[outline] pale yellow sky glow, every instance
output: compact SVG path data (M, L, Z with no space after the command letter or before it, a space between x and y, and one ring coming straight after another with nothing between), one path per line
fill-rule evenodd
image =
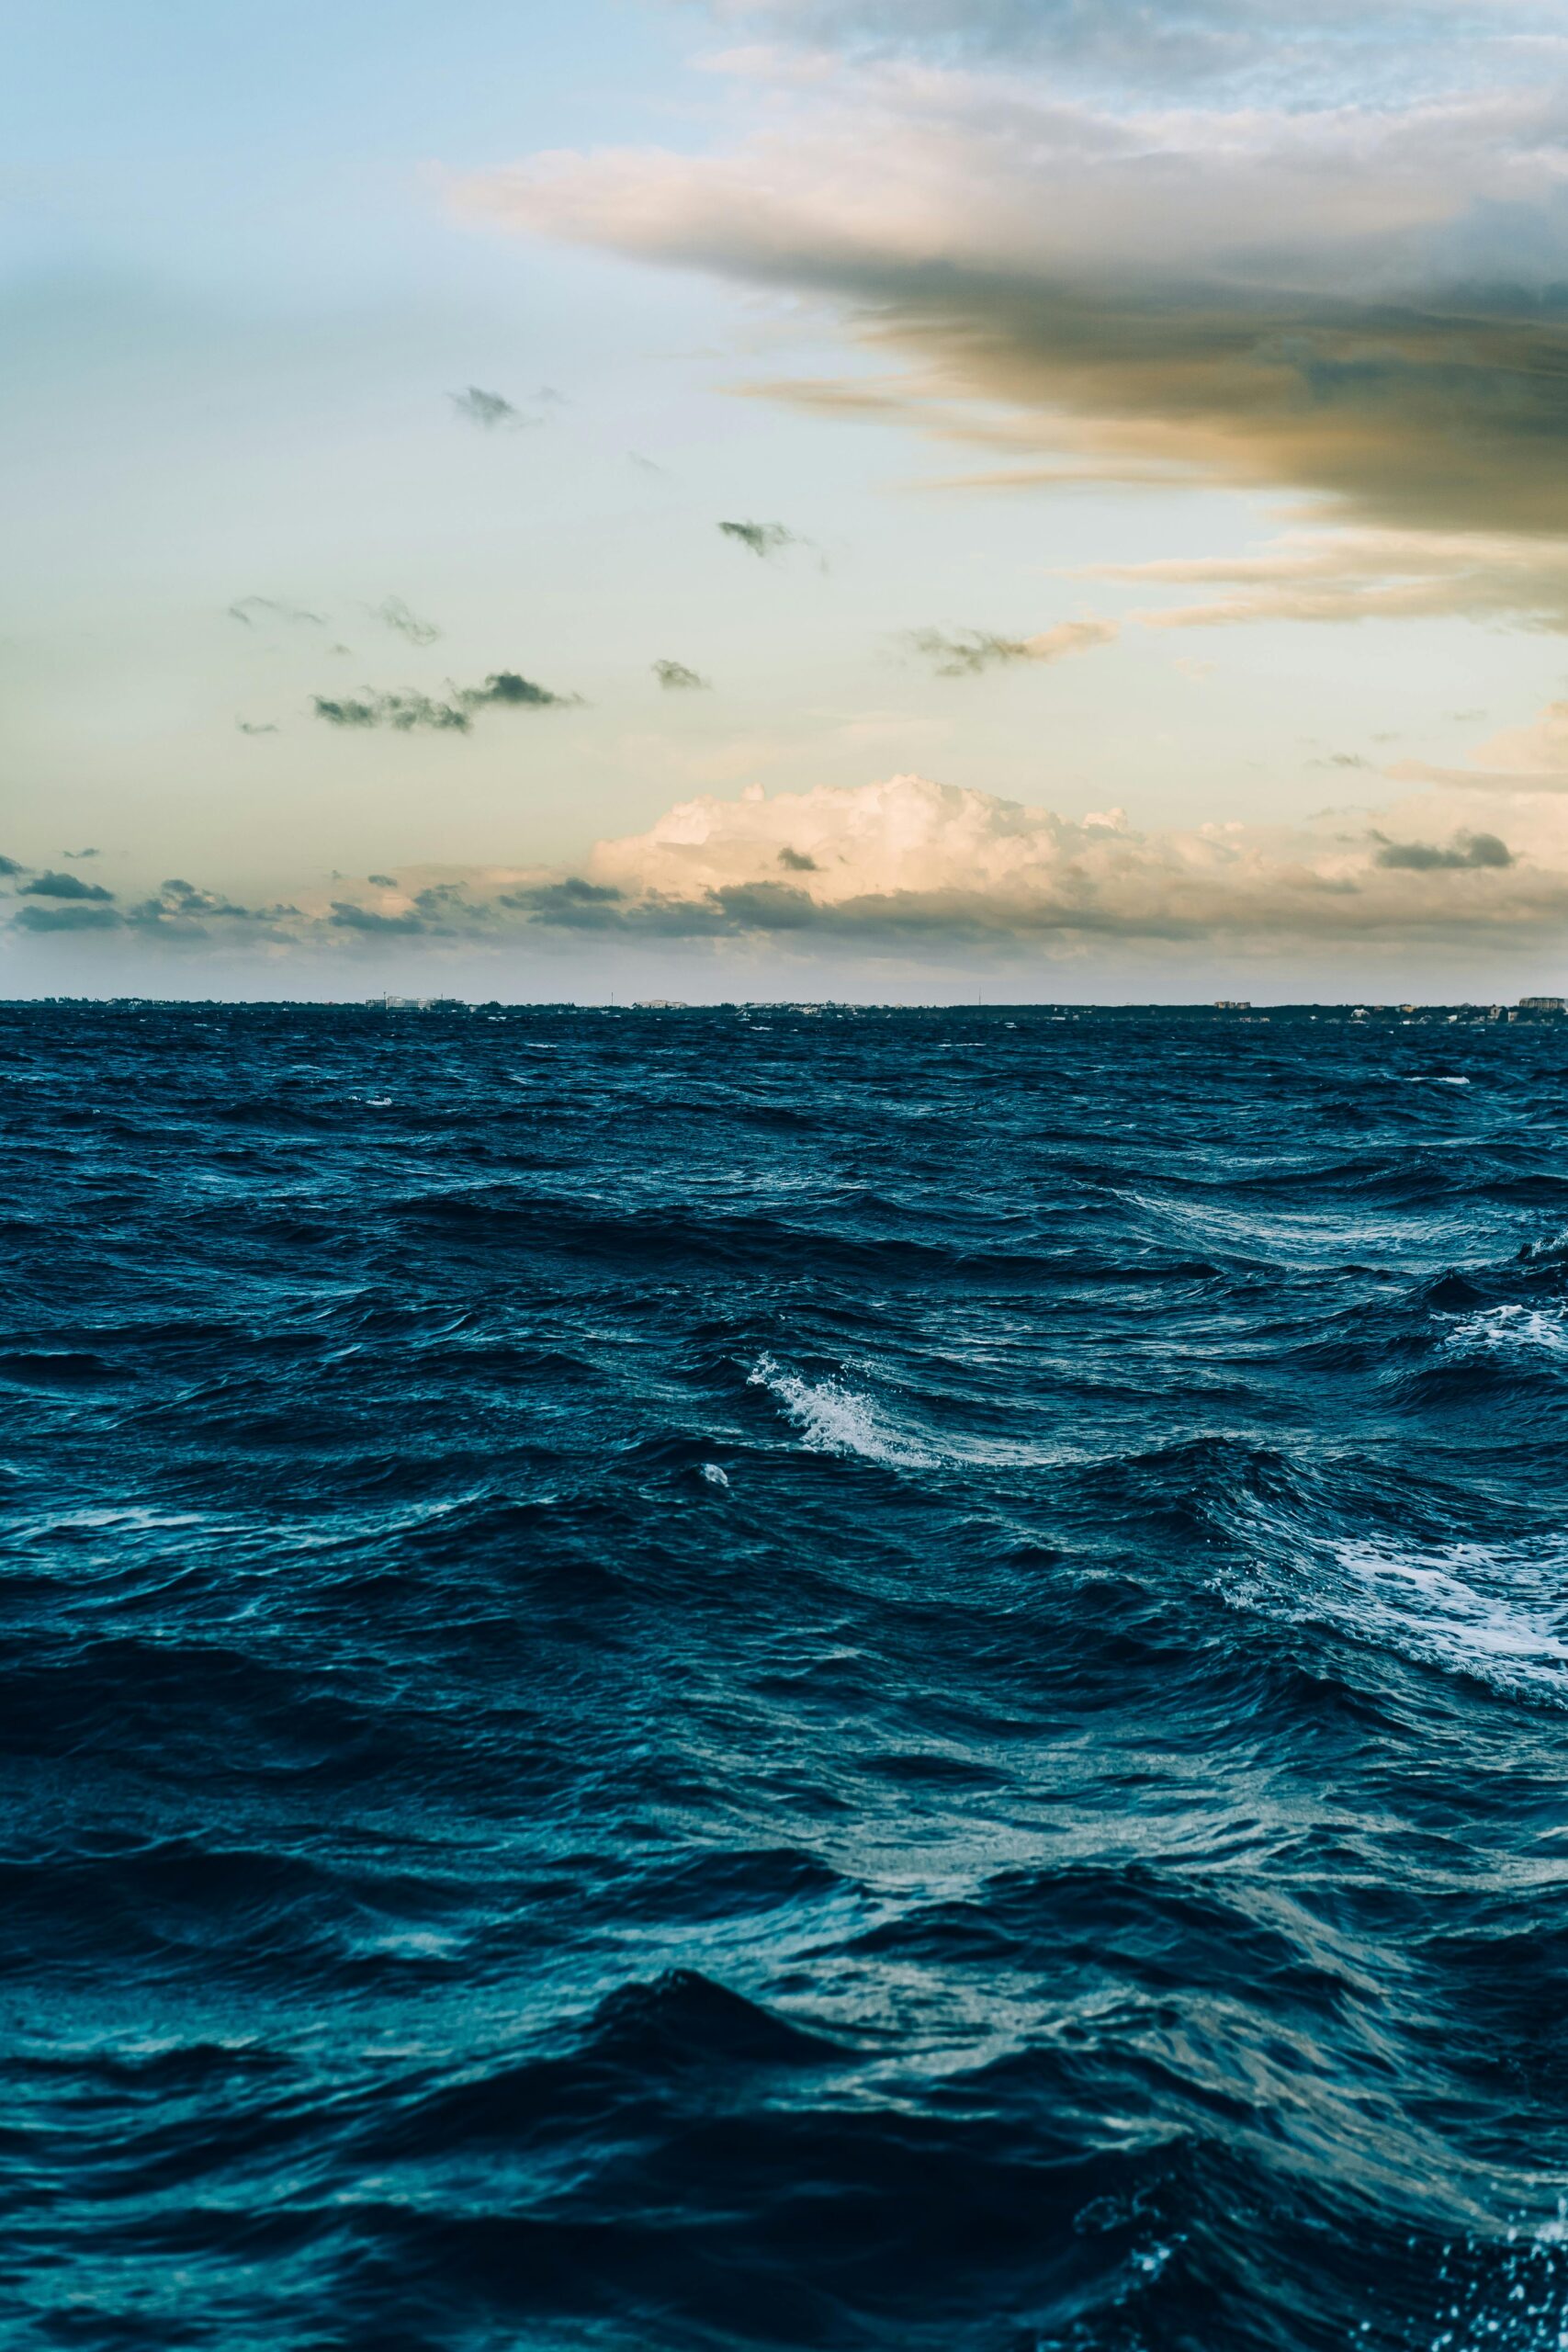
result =
M142 104L117 106L117 34L105 16L82 89L65 24L31 20L0 296L12 358L0 391L16 556L0 615L5 706L0 990L360 995L383 985L588 999L621 985L697 994L1200 996L1246 980L1250 993L1493 993L1562 981L1568 892L1568 44L1530 7L1105 10L976 5L693 7L603 0L529 50L502 9L458 6L497 60L482 93L433 80L421 32L391 27L381 76L355 78L355 26L334 28L305 91L288 71L312 36L302 9L285 9L272 51L234 25L141 46Z

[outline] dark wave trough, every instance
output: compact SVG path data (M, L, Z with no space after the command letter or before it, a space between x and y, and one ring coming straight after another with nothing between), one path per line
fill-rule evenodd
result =
M0 2334L18 2346L277 2347L894 2347L908 2352L1555 2352L1568 2343L1568 1845L1562 1785L1568 1736L1568 1025L1320 1015L501 1012L29 1006L5 1010L0 1368Z

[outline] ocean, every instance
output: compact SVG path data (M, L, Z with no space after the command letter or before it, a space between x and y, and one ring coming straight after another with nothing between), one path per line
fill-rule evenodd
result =
M7 2347L773 2352L1549 2352L1568 2346L1568 1023L1334 1011L370 1008L123 1004L0 1010L0 2338Z

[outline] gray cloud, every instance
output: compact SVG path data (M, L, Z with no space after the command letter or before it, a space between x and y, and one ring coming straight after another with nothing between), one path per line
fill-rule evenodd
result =
M237 717L235 723L238 730L246 735L254 737L274 734L279 731L276 724L268 722L260 723L251 722Z
M29 870L26 865L7 856L0 855L0 878L9 879L25 873Z
M1178 108L1138 113L1063 96L1048 79L853 65L791 95L788 117L714 154L615 151L555 155L471 185L469 202L520 227L837 304L849 333L896 372L765 390L840 413L889 418L990 454L985 482L1128 478L1308 492L1327 518L1413 530L1568 537L1568 207L1559 165L1568 99L1551 73L1507 91L1471 89L1441 105Z
M393 888L398 887L395 878L389 875L371 873L366 878L373 886Z
M1376 861L1380 867L1421 872L1442 870L1502 869L1514 865L1514 854L1497 835L1487 832L1459 833L1449 847L1440 847L1418 842L1387 843L1379 850Z
M424 648L439 639L441 631L436 625L417 616L401 598L389 594L379 605L370 608L372 616L415 646Z
M787 871L798 873L816 872L819 870L817 861L809 855L796 851L786 843L778 853L777 863Z
M331 927L368 934L400 935L422 933L427 929L426 922L419 913L410 910L389 914L361 907L351 902L333 901L329 920Z
M499 394L470 384L461 392L448 395L459 415L484 430L511 429L536 420L529 420L509 401Z
M976 675L993 667L1024 663L1048 664L1111 642L1119 633L1116 624L1101 620L1063 623L1043 633L1024 639L1005 638L990 632L971 630L951 635L930 628L907 632L905 641L942 677Z
M96 846L87 846L77 850L65 849L62 854L68 861L78 862L96 858L101 853Z
M252 628L263 619L292 625L324 626L324 616L312 611L261 595L251 595L241 599L227 608L229 616Z
M1218 80L1301 94L1339 89L1359 96L1408 85L1413 78L1439 87L1473 75L1486 46L1554 28L1548 9L1522 0L1494 0L1483 15L1464 0L707 0L711 13L726 26L866 54L910 54L926 60L1021 60L1077 75L1080 81L1168 95L1172 85Z
M718 530L747 548L756 556L764 560L789 546L802 543L793 532L781 524L747 521L721 520L717 526Z
M28 905L20 910L16 919L16 926L38 933L98 930L121 926L122 918L114 907L99 904L73 904L61 905Z
M21 886L21 895L67 901L86 901L107 902L113 899L115 893L102 885L85 883L80 876L50 870Z
M491 673L479 686L448 689L448 699L440 700L420 692L372 692L361 698L313 697L313 712L321 719L339 729L362 729L387 728L404 732L418 730L468 732L474 714L489 707L517 708L569 707L579 698L558 695L512 671Z
M705 690L710 687L711 682L685 664L674 660L659 659L652 665L653 672L662 688L668 691Z

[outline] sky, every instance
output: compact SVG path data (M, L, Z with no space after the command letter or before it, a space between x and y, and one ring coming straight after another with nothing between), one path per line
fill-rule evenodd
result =
M0 993L358 999L384 990L488 999L1483 1000L1568 990L1568 33L1533 0L581 0L570 11L512 0L278 0L264 13L176 0L12 0L0 119Z

